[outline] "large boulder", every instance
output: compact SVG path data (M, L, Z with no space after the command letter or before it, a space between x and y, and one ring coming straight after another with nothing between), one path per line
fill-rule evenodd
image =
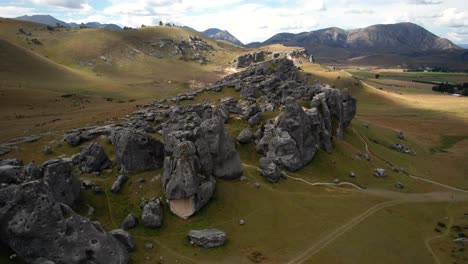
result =
M118 241L124 245L128 252L130 252L134 250L135 246L135 244L131 235L131 234L126 231L122 229L114 229L116 230L112 230L108 233L115 237Z
M110 161L108 157L105 153L103 147L99 143L95 142L82 148L80 153L78 157L78 169L82 172L86 173L99 172L112 166L112 162Z
M164 154L164 145L158 140L157 140L146 133L141 131L127 128L122 128L124 129L115 130L111 137L112 141L115 146L116 159L116 163L121 166L122 172L135 173L153 170L161 168L163 164Z
M163 219L163 211L160 200L158 199L153 199L144 205L142 214L141 218L142 222L145 227L154 228L156 228L161 227Z
M274 182L278 182L281 178L286 176L274 162L271 158L262 157L260 160L260 172L263 177L267 180L274 183Z
M72 166L70 162L66 160L60 159L56 159L45 162L42 166L43 170L43 179L45 183L49 186L56 201L60 203L64 203L70 207L76 206L79 198L80 189L80 183L76 175L72 171Z
M163 124L163 133L166 157L164 163L164 171L162 179L163 190L168 201L170 210L177 215L186 219L208 203L215 190L215 181L214 177L224 179L236 179L242 175L242 165L238 154L236 150L234 141L224 125L223 119L214 114L209 103L200 104L181 107L171 109L168 122Z
M237 138L237 142L239 142L241 144L247 144L252 142L254 136L250 128L244 128L239 134Z
M99 223L94 223L76 213L68 206L57 201L49 185L36 181L32 181L18 185L11 185L0 190L0 239L2 243L12 249L16 255L27 263L128 263L129 257L127 250L116 238L103 230Z
M219 247L224 245L226 241L226 236L225 232L222 231L217 229L207 229L203 230L192 230L188 233L188 237L191 243L204 248L212 248Z

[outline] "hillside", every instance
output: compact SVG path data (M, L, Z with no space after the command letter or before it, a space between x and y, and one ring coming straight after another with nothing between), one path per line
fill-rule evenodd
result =
M2 49L0 50L2 77L0 88L7 95L0 97L1 102L0 109L3 114L1 134L4 139L29 131L44 131L47 127L35 126L47 120L63 119L53 125L69 127L71 123L67 116L77 109L89 113L80 117L90 117L74 121L85 124L106 119L115 115L107 109L113 108L117 111L128 111L128 107L151 99L175 94L204 84L213 82L226 73L225 69L230 67L229 63L241 52L239 47L223 42L218 42L195 31L176 27L148 27L136 30L122 30L118 31L103 29L54 28L50 31L44 24L8 19L0 19L0 32ZM50 104L47 110L39 113L36 109L43 106L53 98L63 101L61 95L74 94L91 103L80 104L77 108L71 107L65 103ZM12 103L20 98L27 98L24 104ZM16 122L19 126L13 129L9 126ZM35 96L26 97L27 91Z
M224 40L236 45L241 46L245 45L234 36L226 30L222 30L215 28L211 28L201 32L205 35L211 38L218 40Z
M255 47L278 43L290 46L297 46L304 47L320 61L326 63L341 64L395 66L437 66L441 67L445 66L463 69L467 59L462 49L448 40L437 36L417 25L412 23L399 23L386 25L375 25L360 29L346 30L335 27L297 34L281 33L274 36L262 43L249 45ZM384 58L389 55L398 56L397 63L389 63ZM361 57L376 56L381 58L371 63L369 59L361 60Z

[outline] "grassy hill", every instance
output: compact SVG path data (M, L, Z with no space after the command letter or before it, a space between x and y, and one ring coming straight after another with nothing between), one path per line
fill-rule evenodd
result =
M276 184L267 183L257 170L259 156L253 144L237 145L244 167L244 181L218 181L216 192L210 204L188 220L183 220L170 213L166 203L163 227L159 229L147 229L140 224L130 231L136 242L136 249L131 255L134 263L285 263L438 263L461 262L468 257L463 247L452 242L457 226L466 226L467 182L468 131L467 99L432 93L429 87L409 82L407 78L430 78L419 73L411 76L393 71L379 71L382 77L378 80L372 78L377 72L351 70L331 71L322 65L303 62L301 76L312 83L317 80L342 88L348 88L358 101L356 117L345 133L344 140L334 140L334 153L320 152L308 166ZM133 110L135 105L190 89L191 81L196 80L206 84L225 74L236 54L249 52L254 49L241 49L225 42L215 42L186 29L162 27L116 32L96 29L48 31L38 24L3 19L0 23L2 70L0 105L2 116L0 125L2 138L26 135L36 131L56 130L96 123L111 117L120 117ZM91 219L99 221L108 230L117 228L128 213L141 214L140 199L161 196L160 170L132 175L118 195L108 191L119 171L115 169L100 176L81 174L80 179L89 179L104 187L105 193L97 196L89 190L82 191L80 213L86 216L89 204L97 210ZM60 155L70 156L80 151L78 147L72 148L65 144L57 144L62 138L60 133L43 136L38 142L20 144L17 149L2 158L21 158L27 163L33 160L39 163ZM170 56L172 49L160 44L161 39L174 41L185 40L195 34L215 49L204 53L209 62L205 66L196 61L180 60L180 55ZM227 232L228 242L224 247L212 250L201 249L190 245L185 235L189 229L220 228ZM225 88L219 93L202 93L194 102L206 99L217 105L219 98L240 95L232 89ZM416 150L416 157L390 150L388 145L396 140ZM248 124L242 120L232 120L226 125L234 138ZM115 159L114 149L105 138L97 138L110 158ZM384 179L373 177L373 170L378 167L386 168L390 176ZM361 189L333 184L335 179L365 187ZM52 146L53 154L47 157L42 151L45 144ZM369 153L370 161L354 158L359 153ZM404 170L409 174L393 172L389 163ZM407 135L404 141L396 138L396 132L401 130ZM11 263L6 253L0 256L0 263ZM36 38L44 45L29 44L27 39ZM465 81L466 75L444 76ZM145 248L144 243L153 243L154 249ZM405 185L403 190L395 186L397 181ZM354 178L348 176L350 169L358 175ZM18 33L19 27L33 36ZM138 183L137 178L145 178L145 184ZM267 113L265 117L274 117L277 113ZM148 55L158 50L158 56ZM238 224L241 219L245 220L245 225ZM270 47L280 50L281 46Z

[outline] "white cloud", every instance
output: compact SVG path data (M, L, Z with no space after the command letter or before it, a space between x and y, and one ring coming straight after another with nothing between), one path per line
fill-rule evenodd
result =
M468 14L455 8L449 8L444 10L441 16L437 21L443 25L450 27L468 27Z
M16 17L28 14L32 14L34 13L34 9L33 8L29 8L12 6L0 6L0 17Z
M45 5L58 7L72 9L83 9L87 10L91 9L90 5L88 4L88 0L32 0L32 2L38 5Z
M374 14L374 11L370 9L351 9L346 11L347 14L355 14L359 15L366 14Z
M409 4L420 5L438 5L443 3L443 1L437 0L409 0L407 1Z

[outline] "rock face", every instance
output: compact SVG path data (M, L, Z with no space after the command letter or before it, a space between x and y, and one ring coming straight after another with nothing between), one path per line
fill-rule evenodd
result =
M91 144L82 148L80 153L78 157L78 169L82 172L86 173L99 172L112 166L112 163L107 156L104 151L103 147L98 143L95 142Z
M332 88L328 85L310 84L303 82L297 78L297 69L292 61L285 59L279 59L255 65L242 72L227 77L216 84L217 87L231 87L240 91L241 95L249 100L237 104L245 120L250 120L263 110L274 111L280 106L285 106L282 114L274 120L271 120L262 126L262 130L257 133L258 137L256 148L258 152L264 155L277 165L291 171L296 171L302 168L312 160L318 150L322 149L329 153L333 151L333 136L342 140L345 128L349 126L356 112L356 101L349 93L347 89L340 90ZM310 109L304 109L297 101L310 101ZM224 100L226 106L230 105L228 109L235 109L233 100ZM252 125L258 124L260 120L253 120ZM265 170L265 175L275 175ZM260 91L265 95L257 98ZM275 171L271 165L264 168L270 167Z
M132 236L126 231L122 229L116 229L109 232L109 234L110 234L116 238L122 245L124 245L128 252L129 252L133 251L135 246Z
M278 166L274 162L271 158L262 157L260 160L260 169L261 175L265 177L268 181L273 182L277 182L279 181L281 177L286 177L286 174L282 172Z
M0 226L0 241L9 247L22 259L29 263L128 263L129 259L127 250L111 235L104 231L98 223L93 223L76 213L66 205L57 201L54 194L49 186L38 181L34 181L16 185L11 185L0 190L0 222L5 223Z
M49 186L56 201L60 203L64 203L70 207L74 207L76 204L79 197L80 187L80 183L77 177L72 172L72 167L70 162L59 159L51 160L44 163L42 167L43 173L43 179L45 183Z
M188 233L188 237L191 243L204 248L212 248L219 247L224 245L226 241L226 235L223 231L216 229L207 229L205 230L192 230Z
M209 104L204 103L185 107L173 108L169 115L169 121L163 125L163 133L166 156L164 163L164 171L162 179L163 188L171 210L177 215L183 218L187 218L207 204L215 189L215 177L223 179L234 179L242 176L242 165L233 140L225 127L222 119L214 114Z
M122 172L135 173L157 169L162 167L164 156L164 145L159 141L153 138L146 133L141 131L127 128L125 128L114 131L111 137L112 142L115 146L116 158L116 163L121 166Z
M158 199L154 199L150 201L143 207L143 210L141 218L142 222L145 227L154 228L156 228L161 227L163 219L163 211L160 200Z

